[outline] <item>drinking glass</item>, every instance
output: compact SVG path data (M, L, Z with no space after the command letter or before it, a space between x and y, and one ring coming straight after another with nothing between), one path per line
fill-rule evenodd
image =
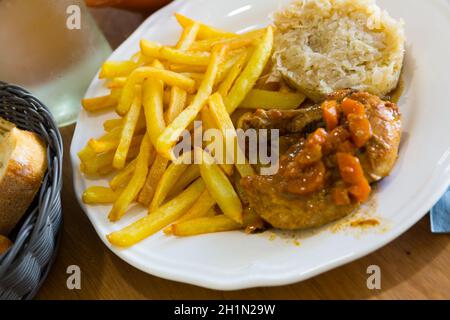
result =
M49 107L59 126L63 126L75 122L80 108L80 101L91 80L102 63L111 53L111 49L82 0L0 0L0 80L25 87Z

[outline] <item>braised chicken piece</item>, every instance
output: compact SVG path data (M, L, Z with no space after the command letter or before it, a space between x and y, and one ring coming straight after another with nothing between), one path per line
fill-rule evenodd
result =
M253 117L247 113L240 121L242 128L273 129L280 129L280 133L285 135L282 139L293 144L280 156L278 173L271 176L256 175L243 178L241 183L250 205L260 216L274 227L282 229L300 229L320 226L348 215L369 197L371 190L370 184L380 180L388 175L396 162L401 135L401 125L400 114L396 105L368 93L351 90L341 90L332 94L319 106L313 106L306 109L291 111L272 110L255 112ZM316 110L320 110L319 118Z
M320 122L323 122L321 105L316 105L310 107L294 110L265 110L259 109L252 113L246 113L240 118L238 126L244 130L251 128L258 129L276 129L280 130L280 135L284 135L294 133L303 133L309 127L319 125Z

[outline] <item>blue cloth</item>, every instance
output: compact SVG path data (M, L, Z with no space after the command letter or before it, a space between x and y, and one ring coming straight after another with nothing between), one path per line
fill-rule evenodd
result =
M431 210L430 216L431 222L431 226L432 232L437 233L450 233L450 189L448 189L444 195L439 201Z

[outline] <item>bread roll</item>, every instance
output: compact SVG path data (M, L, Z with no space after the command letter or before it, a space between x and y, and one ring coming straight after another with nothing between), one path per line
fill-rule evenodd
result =
M41 139L34 133L18 129L12 124L6 121L0 119L0 234L8 235L29 207L41 185L47 166L46 149Z
M291 5L274 14L274 22L276 26L274 62L276 68L288 82L316 102L323 100L329 94L339 89L350 88L368 92L382 97L396 88L403 64L405 38L404 33L403 22L394 20L389 14L379 8L374 0L295 0Z
M12 245L12 243L8 238L1 235L0 236L0 255L1 255L7 251Z

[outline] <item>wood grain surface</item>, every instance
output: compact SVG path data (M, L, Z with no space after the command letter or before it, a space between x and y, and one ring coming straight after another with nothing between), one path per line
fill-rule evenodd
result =
M73 186L69 152L74 126L69 126L61 130L64 142L64 185L62 197L64 217L62 240L58 256L47 280L38 294L37 299L450 299L450 235L433 235L430 231L428 215L403 235L388 245L374 253L361 259L301 283L280 287L259 288L227 292L215 291L162 279L146 274L123 262L105 247L76 201ZM146 18L141 14L115 9L93 9L92 13L114 49ZM68 275L66 271L69 265L78 265L81 270L81 290L69 290L66 285ZM381 269L381 290L371 290L367 288L367 268L371 265L378 265Z

